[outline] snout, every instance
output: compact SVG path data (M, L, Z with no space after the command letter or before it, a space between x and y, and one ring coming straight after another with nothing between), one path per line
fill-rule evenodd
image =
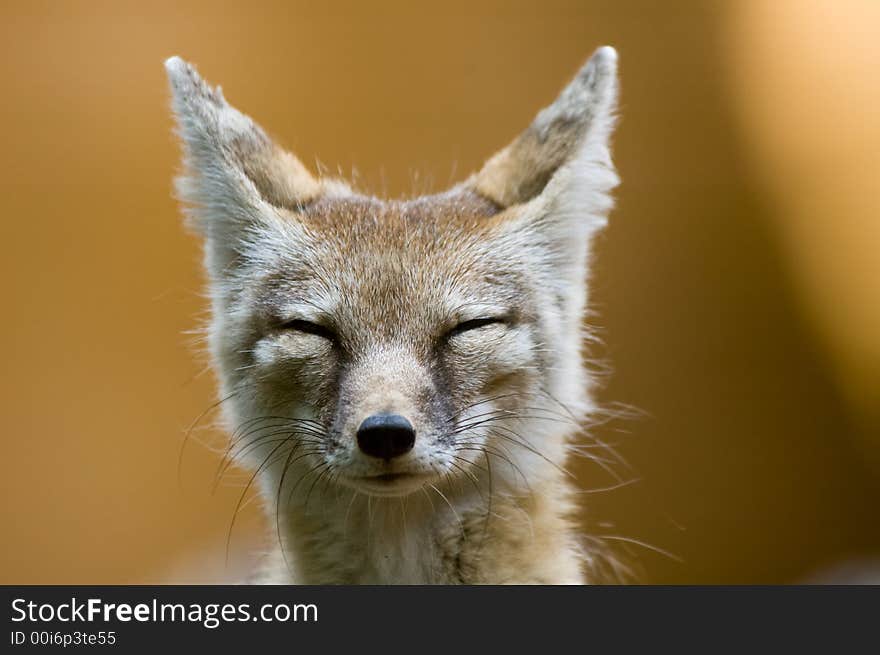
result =
M371 415L362 422L357 431L357 443L360 450L366 455L389 462L394 459L402 456L411 451L415 445L416 432L409 420L400 414L381 413Z
M340 393L342 411L337 418L338 449L333 463L341 483L372 496L403 496L414 492L438 476L438 471L443 465L437 442L437 418L433 415L432 394L432 377L424 364L409 349L398 343L388 343L366 350L354 361L341 380Z

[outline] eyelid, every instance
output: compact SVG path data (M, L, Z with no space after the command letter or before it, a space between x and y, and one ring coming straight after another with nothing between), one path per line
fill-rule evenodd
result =
M336 341L337 337L334 331L330 328L324 325L307 320L297 318L281 322L278 327L279 330L288 331L294 331L306 334L310 334L324 338L330 341Z
M451 337L465 332L496 324L502 324L506 325L510 321L505 317L482 317L471 319L460 322L447 333L447 336Z

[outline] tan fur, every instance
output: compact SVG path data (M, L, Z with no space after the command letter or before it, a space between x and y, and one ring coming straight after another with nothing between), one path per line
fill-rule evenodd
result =
M604 47L520 137L488 162L482 170L446 193L404 201L387 201L356 193L340 181L315 179L296 158L271 142L260 127L235 109L179 58L167 62L188 172L177 183L195 225L204 235L213 314L208 341L221 384L225 420L232 434L231 456L255 469L268 514L277 526L279 548L268 556L262 582L343 583L579 583L593 554L584 550L574 522L571 482L564 469L570 447L592 407L582 353L589 237L604 224L616 179L608 152L616 95L616 54ZM391 461L369 457L358 449L355 433L364 418L385 411L406 416L418 434L412 451Z
M288 527L289 534L296 535L289 553L320 553L319 557L284 556L280 548L269 553L255 581L264 583L387 584L390 578L400 584L578 584L582 582L584 564L576 534L576 524L569 518L575 507L565 501L567 490L557 483L548 483L523 496L496 495L493 499L490 516L484 503L459 510L456 517L439 497L433 500L417 496L402 501L385 499L368 501L374 506L366 508L367 498L358 498L343 530L319 520L320 510ZM413 528L424 521L430 525L426 535L422 526L417 533ZM382 532L383 540L370 539L369 532ZM363 541L351 537L363 534Z

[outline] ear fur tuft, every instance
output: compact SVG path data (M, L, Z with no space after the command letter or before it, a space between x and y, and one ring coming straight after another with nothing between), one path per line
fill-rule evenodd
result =
M617 101L617 53L612 47L606 46L598 49L553 103L538 113L531 125L508 146L493 156L469 182L473 189L503 207L526 203L543 194L553 178L565 168L575 167L580 163L588 168L590 163L605 163L605 168L613 173L608 152L608 143L614 126ZM609 191L617 183L607 173L596 181L596 190ZM580 179L582 183L589 185L590 179Z
M220 88L208 86L192 65L175 55L164 62L172 94L172 104L183 146L186 171L177 181L178 193L183 201L195 207L191 213L197 227L209 236L230 221L252 221L271 207L292 209L312 200L320 193L321 185L295 157L277 146L255 122L228 104Z

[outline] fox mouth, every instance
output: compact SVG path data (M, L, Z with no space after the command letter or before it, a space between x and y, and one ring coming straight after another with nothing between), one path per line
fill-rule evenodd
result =
M426 473L400 472L388 472L376 475L366 476L350 477L345 480L349 485L357 490L372 496L403 496L418 490L427 483L432 476Z
M368 477L365 479L372 481L382 482L383 483L396 481L403 478L413 475L408 473L385 473L375 476Z

